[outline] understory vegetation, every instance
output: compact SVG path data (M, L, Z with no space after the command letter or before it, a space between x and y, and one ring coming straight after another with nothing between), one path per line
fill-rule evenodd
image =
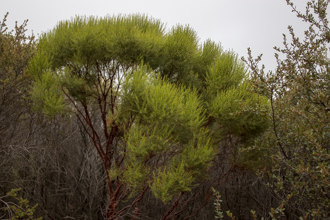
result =
M277 69L267 72L260 64L261 56L254 58L249 48L247 57L242 60L233 52L210 40L200 42L195 31L188 26L179 25L168 28L159 20L140 14L99 18L79 16L60 23L37 39L27 35L27 21L9 31L6 24L7 13L0 24L0 219L162 219L327 219L330 213L329 157L329 57L330 33L327 16L328 0L312 0L307 3L306 12L299 12L290 0L285 0L296 15L310 25L303 39L296 37L293 27L289 26L289 37L284 35L282 48L276 46Z

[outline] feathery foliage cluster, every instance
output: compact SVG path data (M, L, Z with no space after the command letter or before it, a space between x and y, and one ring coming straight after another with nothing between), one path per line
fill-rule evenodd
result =
M108 219L118 215L118 197L138 195L143 196L143 192L148 188L163 202L168 202L181 193L188 192L204 179L217 151L216 146L224 135L230 134L249 137L257 136L267 124L267 117L261 113L268 108L267 99L251 92L248 83L244 81L246 77L246 69L233 52L226 52L217 44L209 40L200 46L196 34L190 27L178 25L166 32L164 26L160 21L140 15L98 18L94 17L77 17L69 21L60 22L53 30L43 35L39 41L37 53L31 61L29 72L36 80L31 93L37 109L51 116L63 112L75 112L98 152L108 176L108 190L111 201L108 207ZM91 117L99 114L97 122L92 122ZM97 123L102 125L100 130L97 129ZM98 112L91 112L96 108ZM123 187L128 190L122 192Z

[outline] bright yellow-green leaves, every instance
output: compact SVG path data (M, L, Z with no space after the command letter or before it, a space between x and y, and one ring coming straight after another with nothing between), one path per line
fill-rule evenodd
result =
M206 79L205 79L207 86L207 90L213 95L219 92L225 91L231 88L234 88L241 84L246 75L246 71L243 63L239 62L235 53L229 52L223 52L218 59L213 62L210 66L206 74Z
M193 177L197 177L201 178L206 176L205 173L206 169L211 166L211 162L215 155L216 151L212 142L211 144L211 138L210 133L204 130L200 130L193 139L189 142L181 155L177 156L177 160L185 164L184 166Z
M161 70L162 74L167 76L170 80L175 82L178 81L185 84L189 84L189 78L194 74L191 74L194 66L195 59L197 55L198 49L198 41L196 33L189 27L178 26L173 28L166 36L166 41L164 49L164 64Z
M53 66L59 66L67 64L69 61L78 64L94 64L97 62L103 62L111 60L116 60L123 64L129 65L136 62L144 58L148 60L148 58L157 56L162 45L163 29L163 24L157 20L151 19L146 16L132 15L134 16L123 16L103 18L87 17L77 17L70 21L60 22L54 30L44 35L41 40L40 47L46 47L52 55L53 62Z
M164 168L164 170L160 170L157 174L154 175L152 183L151 182L150 187L155 196L160 199L165 203L169 201L173 198L173 196L181 192L187 192L191 191L192 185L194 180L192 177L186 170L183 163L181 163L176 167L169 169Z
M155 77L155 73L140 69L134 73L125 85L125 93L130 93L131 95L124 96L123 108L130 109L129 113L135 117L135 123L127 134L127 166L124 170L123 174L126 182L134 189L138 185L142 186L144 182L149 184L156 197L160 198L164 202L170 201L172 197L183 191L190 191L196 181L205 174L210 165L211 161L214 157L216 150L211 143L211 137L207 131L203 127L205 121L205 117L201 103L195 91L181 87L176 86L163 79ZM143 179L142 174L146 174Z
M74 74L70 73L74 70L69 69L68 70L64 70L65 74L61 77L61 83L65 89L64 93L65 92L70 95L76 100L83 103L86 103L87 99L91 97L95 92L93 86L96 80L93 76L93 74L87 74L83 77L79 76L79 74Z
M59 113L63 112L65 108L65 104L61 89L60 82L57 76L49 72L47 72L42 74L40 78L35 81L36 86L32 87L31 94L34 99L34 107L45 114L50 116L54 116Z
M136 113L138 120L146 124L161 124L165 123L174 129L174 133L182 139L190 140L191 136L188 132L193 132L204 123L205 117L203 114L203 108L196 92L192 90L172 84L165 80L155 77L155 73L145 73L143 69L135 72L125 85L124 89L124 93L123 106L124 109L128 109L132 112Z
M205 100L207 110L209 115L216 119L216 123L220 129L220 133L225 134L229 133L243 136L246 138L255 136L259 134L268 126L268 119L266 116L269 106L267 98L257 94L253 93L246 76L246 70L242 62L238 61L236 54L229 52L223 52L209 68L205 78L205 90L203 94Z
M269 107L269 103L267 99L260 95L254 94L250 92L248 83L246 82L236 88L231 88L224 91L219 92L211 101L208 106L209 114L218 120L218 123L221 125L223 132L228 133L226 132L232 133L238 135L242 135L246 138L250 136L252 137L257 135L265 129L268 125L268 118L266 115Z
M162 153L168 150L175 141L171 135L172 129L167 126L145 126L141 125L134 125L131 129L128 135L127 139L127 147L129 154L142 161L147 160L152 157L158 153Z
M166 203L182 192L188 192L205 177L217 151L215 147L224 135L228 133L236 135L257 135L265 124L265 117L261 114L266 108L268 101L251 93L246 82L246 70L233 52L224 52L219 45L209 40L200 45L195 31L189 27L179 25L166 32L164 25L158 20L138 15L101 18L91 17L77 17L69 21L60 22L53 30L43 35L39 41L38 51L30 63L29 72L34 78L35 82L32 93L38 110L52 116L65 109L72 110L86 120L95 108L99 107L96 116L101 112L103 118L99 119L102 123L105 139L111 137L114 141L107 145L108 152L114 152L107 168L109 178L125 184L134 194L148 185L156 197ZM100 140L95 140L98 150L105 148ZM113 128L117 129L118 136L108 133ZM89 133L91 137L96 137L97 129L92 128L93 134ZM121 157L124 162L112 162ZM91 126L92 121L84 121L87 125ZM65 104L72 105L66 109Z

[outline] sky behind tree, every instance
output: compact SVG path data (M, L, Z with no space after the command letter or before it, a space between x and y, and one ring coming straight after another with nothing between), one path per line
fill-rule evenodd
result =
M297 33L301 36L306 26L291 12L291 8L287 5L285 0L169 0L92 0L59 0L55 1L47 0L0 0L1 5L0 10L0 16L4 16L7 11L9 15L7 23L9 27L13 27L15 21L21 23L28 18L28 30L33 32L37 36L41 33L49 31L61 20L67 20L77 15L94 16L98 17L129 14L136 13L145 14L151 17L159 19L166 24L166 28L170 28L174 25L179 24L188 25L196 31L199 37L201 42L210 39L221 44L225 50L232 50L240 56L247 56L247 48L250 47L255 56L264 53L263 61L267 69L274 69L276 63L273 55L274 53L273 46L282 46L282 33L288 34L287 26L292 25ZM304 10L307 0L294 0L299 10Z

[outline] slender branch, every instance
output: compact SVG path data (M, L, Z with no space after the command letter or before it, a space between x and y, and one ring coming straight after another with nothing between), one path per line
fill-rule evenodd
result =
M270 99L271 103L272 117L273 130L277 141L277 143L281 151L281 152L286 159L290 159L289 158L284 149L280 141L277 131L275 117L275 113L273 101L273 90L271 90L271 94Z
M65 90L63 87L62 90L65 95L72 104L76 110L77 112L75 113L79 121L83 127L83 128L87 134L91 139L101 158L104 158L105 154L105 153L103 150L101 145L97 144L95 137L95 132L96 132L93 128L92 124L87 123L92 130L93 132L91 133L83 121L87 122L91 120L88 120L87 115L83 114L83 112L81 112L79 108L75 102Z
M82 104L83 107L85 112L85 116L86 122L92 130L93 135L93 139L95 139L98 145L102 151L103 155L105 154L104 149L103 151L101 140L96 130L95 129L90 117L90 115L86 104Z
M126 206L119 211L118 214L119 216L123 214L122 213L128 209L129 209L137 205L137 203L141 201L143 199L144 195L148 188L146 187L145 186L143 190L130 205Z
M171 216L171 214L179 204L179 202L183 194L182 191L179 196L175 202L173 204L166 214L161 218L161 220L165 220L168 219L169 216Z

